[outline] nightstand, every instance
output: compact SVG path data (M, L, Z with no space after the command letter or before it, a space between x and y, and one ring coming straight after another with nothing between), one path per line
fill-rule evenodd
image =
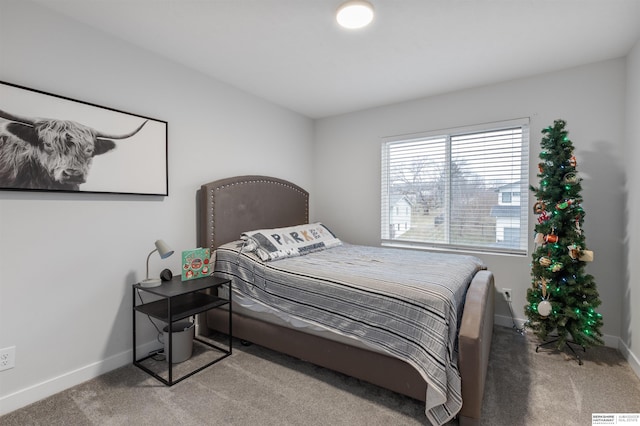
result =
M133 364L154 377L166 385L171 386L231 355L232 351L232 334L231 319L232 315L231 292L231 280L211 276L183 282L179 276L169 281L163 282L160 286L148 288L143 287L138 284L133 285ZM221 347L213 341L196 336L194 340L221 354L213 360L209 360L206 364L196 368L174 380L173 376L172 349L172 326L174 322L223 306L227 307L229 318L228 341L228 348ZM163 378L159 373L143 363L154 355L152 354L137 360L136 347L137 343L136 332L136 312L147 315L168 324L168 354L164 354L167 359L168 379ZM161 298L148 303L136 304L136 294L142 292L151 293ZM218 288L224 285L229 285L228 299L222 298L216 295Z

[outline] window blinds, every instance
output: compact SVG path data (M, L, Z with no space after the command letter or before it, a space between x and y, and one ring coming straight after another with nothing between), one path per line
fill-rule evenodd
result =
M452 249L464 249L519 254L526 254L528 243L528 118L511 121L404 137L384 138L382 145L381 235L383 244L437 247Z

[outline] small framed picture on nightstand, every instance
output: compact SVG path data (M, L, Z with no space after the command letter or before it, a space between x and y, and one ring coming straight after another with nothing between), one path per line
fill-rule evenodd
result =
M197 248L197 249L182 251L182 272L181 277L183 282L184 281L195 279L210 275L212 271L210 263L211 253L209 248Z

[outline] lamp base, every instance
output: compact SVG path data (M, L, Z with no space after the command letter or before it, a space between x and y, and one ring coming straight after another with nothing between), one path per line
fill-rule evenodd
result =
M146 279L141 281L139 284L141 287L148 288L160 286L162 282L160 278L149 278L151 279Z

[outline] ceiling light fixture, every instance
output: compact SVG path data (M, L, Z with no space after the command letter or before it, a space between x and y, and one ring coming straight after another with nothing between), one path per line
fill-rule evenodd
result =
M352 0L344 3L337 9L336 18L337 22L343 27L350 29L356 29L364 27L371 23L374 17L373 6L368 1L360 0Z

